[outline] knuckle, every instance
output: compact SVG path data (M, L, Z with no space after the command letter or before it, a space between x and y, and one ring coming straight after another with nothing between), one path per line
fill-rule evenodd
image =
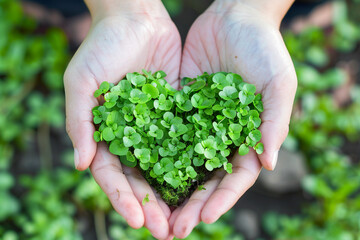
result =
M117 190L109 191L107 195L108 195L109 199L113 200L114 201L119 201L120 199L120 191L119 189L115 189ZM128 202L127 204L124 200L123 204L125 205L128 204Z
M106 176L108 174L112 172L123 174L123 172L118 162L111 162L109 163L105 163L98 166L91 166L91 172L94 174L98 175L102 175Z

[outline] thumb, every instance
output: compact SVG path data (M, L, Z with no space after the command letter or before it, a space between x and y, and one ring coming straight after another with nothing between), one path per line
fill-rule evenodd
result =
M272 78L263 90L263 97L264 111L261 116L263 122L259 129L262 134L262 139L261 141L264 145L264 152L260 155L257 156L266 170L274 170L277 162L278 152L288 133L291 113L297 85L297 80L294 68L291 65L288 70Z
M93 122L93 118L91 109L99 104L92 94L97 86L90 86L89 81L81 81L85 77L75 71L68 68L64 76L64 82L66 101L66 130L73 144L74 150L74 156L75 168L79 170L84 170L88 168L95 156L97 145L93 138L93 136L95 129Z

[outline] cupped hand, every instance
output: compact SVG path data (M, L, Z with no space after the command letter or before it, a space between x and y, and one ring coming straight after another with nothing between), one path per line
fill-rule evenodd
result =
M83 170L89 167L95 179L109 198L115 210L125 218L130 226L134 228L147 227L156 238L163 239L167 237L169 232L168 218L171 212L166 204L154 195L152 189L136 169L132 169L121 166L118 158L109 153L105 144L97 144L93 139L94 128L92 112L92 108L100 104L93 94L104 80L115 84L124 77L126 73L135 71L139 72L143 69L155 71L162 69L168 74L167 80L177 89L181 55L181 40L178 32L160 1L154 1L142 9L129 3L121 5L122 0L117 2L122 6L109 6L119 8L110 14L100 14L95 16L91 30L69 64L64 77L66 100L67 131L74 145L75 165L77 169ZM150 201L142 207L141 202L148 193Z
M232 207L248 188L252 186L259 174L262 166L269 170L273 170L276 164L278 151L288 132L288 128L297 82L293 64L279 32L279 22L274 21L270 16L249 5L239 3L242 1L223 0L215 1L205 13L198 18L191 28L186 41L182 60L180 76L196 77L205 71L211 73L221 71L239 73L245 81L254 84L263 97L264 111L261 115L262 123L260 129L264 146L264 154L258 155L252 150L245 156L235 155L232 160L233 168L233 174L225 174L223 170L216 173L214 177L204 185L207 190L195 191L187 203L173 212L170 221L174 235L180 238L186 237L199 222L211 223L215 221Z

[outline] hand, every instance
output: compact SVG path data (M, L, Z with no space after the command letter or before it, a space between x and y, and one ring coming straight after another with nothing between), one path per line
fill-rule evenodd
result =
M206 191L196 191L185 205L175 210L170 219L170 225L173 229L173 234L180 239L186 237L199 222L212 223L231 208L244 193L256 180L261 169L261 165L270 170L274 169L276 163L278 151L288 132L288 128L297 82L295 71L290 57L284 44L278 28L280 23L269 15L241 1L223 0L214 2L212 6L202 15L198 18L191 28L186 41L183 56L180 76L195 77L206 71L211 73L221 71L239 73L248 82L254 84L257 88L257 92L263 94L264 111L261 116L263 122L260 128L262 135L262 141L265 149L263 154L258 155L252 150L245 156L236 155L232 160L233 168L233 174L227 174L219 172L209 181L204 184Z
M137 170L121 166L118 158L109 153L106 144L101 143L97 145L93 139L94 127L91 110L100 103L93 96L94 91L98 89L101 82L105 81L116 83L124 77L126 73L135 71L139 72L143 69L150 70L164 70L168 75L167 80L177 89L181 54L181 42L179 34L175 26L170 19L161 2L156 0L152 1L146 0L142 3L137 0L130 1L116 1L106 9L102 9L106 1L100 3L101 7L95 6L94 1L88 4L93 16L93 25L85 40L71 61L66 71L64 78L66 98L67 131L74 145L75 164L77 169L83 170L89 167L95 179L109 198L115 210L125 218L130 226L134 228L147 227L156 238L165 239L168 235L169 230L168 219L170 212L168 206L154 195L152 189ZM150 201L142 207L141 202L148 193Z

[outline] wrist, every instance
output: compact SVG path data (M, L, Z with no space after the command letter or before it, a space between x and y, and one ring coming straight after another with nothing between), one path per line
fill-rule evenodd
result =
M256 11L279 27L283 18L290 7L295 0L270 0L272 1L266 0L215 0L215 3L219 4L223 9L228 9L245 10L245 8L250 8Z
M150 14L153 16L159 16L164 13L163 8L164 8L161 0L84 0L89 10L94 21L96 21L108 17L115 16L119 16L124 14L139 13L143 13Z

